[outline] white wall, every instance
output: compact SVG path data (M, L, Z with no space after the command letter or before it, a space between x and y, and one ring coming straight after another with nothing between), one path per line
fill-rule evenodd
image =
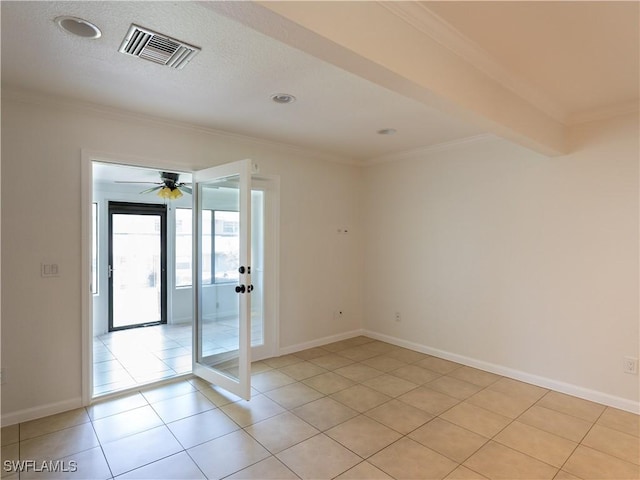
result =
M2 419L26 418L77 406L81 400L81 288L81 222L81 149L148 158L194 170L243 158L251 158L259 162L262 174L280 175L280 347L285 348L358 329L361 325L361 290L352 288L359 283L361 262L359 233L361 171L353 166L319 160L310 153L232 136L217 135L202 130L75 106L3 90L2 109L2 234L2 366L6 371L8 381L2 388ZM61 276L56 278L40 278L40 262L59 263ZM352 233L347 237L335 234L335 225L349 225ZM334 320L333 312L337 308L347 312L341 321Z
M2 390L2 420L33 417L78 406L81 396L81 286L80 150L85 149L146 158L192 170L247 157L258 160L263 173L281 177L280 208L280 348L286 351L304 343L357 330L363 325L375 334L437 350L448 355L575 388L576 392L601 394L601 401L638 406L638 377L621 373L622 355L638 356L638 120L629 116L585 125L573 131L574 154L549 159L503 141L487 141L364 169L320 160L311 153L122 114L109 113L2 91L2 364L8 379ZM59 263L61 276L56 278L40 278L40 262ZM336 227L349 227L350 235L336 235ZM344 310L344 319L334 320L334 310ZM393 312L400 311L402 322L393 322Z
M627 408L638 408L638 376L622 373L622 356L639 357L638 267L638 157L638 116L628 116L580 126L571 133L574 153L551 159L501 140L485 141L419 155L412 159L372 166L364 171L365 304L365 328L460 360L511 374ZM394 312L401 312L401 323L394 322Z

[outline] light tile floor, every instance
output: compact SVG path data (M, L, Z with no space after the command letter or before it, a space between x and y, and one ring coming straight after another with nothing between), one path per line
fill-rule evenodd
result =
M253 364L253 397L249 403L197 379L185 380L102 402L83 408L2 429L2 460L62 460L61 467L77 464L76 473L3 473L3 478L144 479L324 479L414 479L640 479L639 416L363 337L358 337Z
M191 372L192 364L192 331L191 324L185 325L160 325L116 331L95 337L93 344L93 374L94 396L106 394Z
M121 330L96 336L93 343L93 373L94 397L112 393L189 373L192 369L192 326L189 324L159 325ZM237 319L220 319L204 323L203 352L206 356L238 349L238 332ZM262 328L261 317L257 316L252 319L252 343L256 345L262 342Z

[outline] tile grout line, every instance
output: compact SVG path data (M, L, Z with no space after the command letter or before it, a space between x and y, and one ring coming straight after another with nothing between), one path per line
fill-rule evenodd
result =
M90 416L88 411L87 414L93 430L93 431L99 446L105 462L113 480L114 476L114 473L112 468L110 464L104 451L103 445L97 433L97 432L93 423L93 418L92 420ZM86 406L85 409L86 411Z
M163 426L167 427L170 433L173 434L159 414L156 411L140 389L137 393L141 395L147 403L147 405L140 406L100 418L94 420L97 421L124 413L133 411L139 408L144 408L149 406L162 422ZM104 446L98 435L93 423L94 419L89 415L90 420L93 430L102 452L106 463L110 471L112 479L115 478L112 467L104 451ZM127 435L105 443L106 444L115 442L159 427L152 427L142 431ZM124 474L163 459L180 452L175 453L155 460L147 464L141 465L131 470L123 472L119 475L124 475ZM182 446L179 441L178 440L178 445Z
M352 450L346 445L343 444L326 433L327 431L337 427L348 422L349 421L355 418L358 418L358 416L363 416L367 418L377 422L378 423L375 419L372 419L366 415L366 411L364 412L360 412L356 410L353 411L357 411L357 415L354 416L344 420L332 426L325 430L322 430L318 429L312 425L311 426L317 430L318 430L318 433L307 439L302 440L290 446L285 449L286 450L302 443L312 438L322 435L337 443L347 450L355 455L362 460L353 466L348 468L343 472L338 473L334 478L340 475L341 475L352 468L364 462L368 462L368 458L372 457L379 452L392 445L403 438L407 436L407 435L397 431L390 427L384 426L387 428L389 428L397 433L398 433L402 436L400 438L386 446L382 447L378 450L367 457L365 458L360 455ZM332 397L330 396L332 395L339 392L347 389L357 385L361 385L364 383L360 382L356 382L335 372L335 370L328 370L328 371L336 374L351 381L355 382L354 384L339 390L330 394L326 394L322 392L318 392L324 396L316 400L319 400L323 398L328 398L337 402L348 408L354 410L348 405L345 404L339 400ZM293 383L300 383L309 387L313 389L314 388L309 386L302 382L305 380L311 378L315 376L322 375L323 373L309 377L305 379L299 380ZM308 424L305 419L299 417L296 413L289 409L285 409L288 410L286 411L294 415L302 421ZM371 409L367 410L368 411L383 405L396 398L390 396L391 398L381 404L376 406ZM353 363L349 365L351 365L362 364L362 362L354 361L352 360ZM309 402L296 406L295 408L311 403L315 400ZM381 372L381 374L376 376L371 378L377 378L377 377L385 374L387 372ZM311 361L314 359L307 359L309 360L302 359L303 363L305 361ZM279 368L274 368L279 371L280 369L281 368L286 368L286 366L284 366ZM284 386L282 387L275 388L271 390L268 390L270 391L276 390L279 388L283 388ZM264 394L268 393L268 391L265 392L261 392ZM339 355L339 352L335 352L335 354ZM274 453L273 456L277 457ZM369 366L370 368L375 368L370 366ZM419 386L415 387L419 389ZM363 364L366 366L368 366L369 365ZM250 435L249 431L247 433ZM342 358L346 358L348 357L344 357ZM371 357L369 358L373 358L375 357ZM296 363L300 363L302 362L298 362ZM339 367L337 368L341 368L343 367ZM302 357L297 357L300 358ZM269 417L272 418L274 417ZM255 422L258 423L260 422Z
M392 427L387 426L368 416L366 413L374 409L382 406L394 400L402 401L393 396L389 395L390 399L386 401L367 410L362 412L355 410L358 414L356 416L349 418L332 426L324 431L320 430L318 434L314 435L315 436L322 434L334 441L338 443L345 448L355 455L362 459L362 461L355 465L366 462L370 464L367 460L372 457L381 451L406 438L419 444L425 448L427 448L437 454L442 455L437 452L424 445L423 445L409 437L409 434L427 424L431 422L435 418L439 418L436 416L407 433L399 432ZM366 418L378 423L384 427L389 429L401 435L399 438L387 445L382 447L365 458L360 455L352 450L346 445L335 439L326 433L327 431L337 427L346 423L360 416L364 416ZM350 379L348 380L355 381L354 385L349 386L339 390L330 394L322 394L325 396L321 398L329 398L339 403L348 408L352 409L350 406L345 404L338 399L333 398L332 395L339 392L347 389L357 385L364 385L364 382L381 376L390 374L393 370L389 372L378 371L382 372L380 374L360 382ZM384 355L385 354L381 354L373 357L370 357L361 361L356 361L351 365L362 364L371 368L375 368L368 365L363 362L371 358ZM453 459L448 459L452 461L457 465L447 474L449 474L452 472L462 464ZM417 386L404 394L417 389L425 386L427 384L418 384ZM379 467L374 465L377 469L378 468L385 473L391 476L391 474L385 471ZM339 473L336 477L356 466L354 465L343 472ZM343 376L333 371L331 372L341 376ZM298 444L301 443L307 440L302 440L304 441L298 442ZM439 378L444 375L440 374ZM335 353L339 355L339 351ZM297 382L302 383L302 380ZM295 416L295 412L290 412L293 413ZM427 414L431 415L428 411ZM348 358L347 356L342 358ZM377 392L377 390L371 389ZM443 456L447 458L449 457ZM381 393L385 392L378 392Z
M476 395L474 394L473 394L466 398L461 400L456 398L456 400L460 400L456 404L441 412L437 415L435 415L433 419L430 420L422 426L429 424L427 423L431 423L434 419L440 419L456 426L470 432L481 436L487 439L486 440L480 447L479 447L466 457L462 462L458 462L457 460L453 459L450 458L443 454L440 454L450 459L458 464L456 468L447 474L448 475L449 475L458 468L462 466L466 468L468 468L475 473L479 473L480 475L485 476L484 475L471 469L468 467L464 466L464 463L492 440L493 436L492 438L488 438L478 433L468 429L466 427L455 424L442 417L443 414L451 410L457 406L468 400L471 396ZM485 390L489 387L489 385L484 387L476 393L478 393ZM448 373L442 375L438 378L441 378L445 376L448 376ZM462 367L458 367L452 370L453 371ZM437 380L437 378L435 379L431 381L433 381ZM418 429L414 429L412 432L416 430ZM428 383L426 384L430 383L432 382L426 382ZM481 408L483 407L479 407L477 408ZM494 413L496 412L492 412L490 413ZM441 452L437 452L435 453L439 453ZM498 381L497 379L496 382ZM471 382L466 382L469 383Z
M156 414L161 420L166 428L176 441L182 448L181 452L177 452L164 458L169 458L170 456L177 455L183 452L187 455L202 474L206 478L208 478L200 466L191 455L188 450L179 440L175 435L173 431L170 429L168 425L164 420L157 412L153 407L150 401L149 404ZM211 402L215 409L219 409L213 402ZM133 470L143 467L141 466L134 468ZM159 461L160 460L155 460L149 464ZM196 389L196 391L200 391ZM176 398L178 397L173 397ZM184 417L187 418L189 417Z
M515 422L522 415L540 401L543 396L526 409L515 418L511 418L478 405L472 404L475 407L490 413L499 415L509 420L509 422L502 428L495 433L492 437L488 438L486 442L459 464L468 468L464 463L481 450L485 446L491 442L494 442L510 450L528 457L558 470L554 475L554 479L560 471L559 468L533 456L504 444L497 440L496 439L497 436ZM500 378L482 388L482 389L456 404L440 414L435 418L440 418L441 415L452 409L476 395L489 389L500 380L509 377L500 376ZM465 427L455 424L459 427L477 434L479 433L466 429ZM443 418L442 420L449 421ZM480 434L478 435L485 436Z
M562 439L567 440L576 444L575 446L566 458L560 467L554 467L559 469L556 473L553 478L555 479L563 470L564 466L568 461L571 457L575 451L581 444L582 438L580 441L576 442L556 434L536 427L523 422L520 422L533 428L536 428L544 432ZM521 417L535 406L537 406L540 408L547 408L537 404L541 401L553 390L546 389L547 391L529 407L518 416L514 421L518 420ZM549 409L557 413L562 413L564 412L559 412L553 409Z
M602 416L606 410L606 407L598 416L598 417L591 425L587 431L576 445L572 450L569 456L565 460L559 470L559 472L562 471L569 460L580 446L584 446L582 443L596 424L597 422ZM603 453L607 452L600 452Z
M144 467L150 465L154 463L178 454L184 452L191 458L186 449L175 436L162 417L160 416L147 397L145 397L143 392L139 391L147 403L146 407L149 406L162 422L162 426L164 426L180 446L182 450L160 458L154 460L148 463L143 464L136 467L130 470L120 473L119 476ZM154 427L122 437L107 443L111 443L142 433L146 432L154 428L158 428L159 427ZM107 464L110 469L112 474L112 478L116 478L113 474L113 470L111 470L111 466L108 460L104 454ZM177 398L184 395L176 395L178 396L169 397L159 401ZM200 467L194 460L194 463L201 472ZM102 443L98 437L98 441L102 447ZM213 408L217 408L215 404ZM126 411L136 410L135 409L128 410ZM206 479L206 475L202 472L205 477ZM143 407L136 407L139 408L145 408ZM119 413L124 413L123 411ZM107 416L103 418L108 418ZM187 416L183 418L188 418ZM97 438L97 431L96 436Z
M558 468L530 455L503 444L496 440L495 439L499 434L507 428L521 416L524 412L512 419L496 412L486 409L480 406L473 404L476 407L486 411L493 414L497 414L505 418L509 419L509 422L502 428L491 437L489 438L485 437L487 441L466 458L463 462L459 462L456 460L446 456L447 455L442 455L444 456L457 463L458 463L458 466L464 466L464 462L465 462L486 445L492 441L497 443L513 451L529 457L535 460L543 463L553 468ZM468 400L470 398L479 393L488 389L493 385L503 378L508 378L503 376L501 376L493 382L483 387L477 392L462 400L455 398L459 402L434 416L434 418L430 420L418 428L420 428L425 425L432 422L436 418L440 418L440 419L448 422L449 421L441 417L443 414ZM441 374L440 378L444 376L449 376L450 373L462 367L458 367L450 371L445 374ZM526 411L536 404L540 399L539 399L524 411ZM456 424L453 424L468 431L470 431L464 427ZM427 382L428 383L421 386L425 386L431 382ZM471 431L472 433L479 433ZM430 447L424 446L428 449ZM555 473L557 474L560 470L557 470L559 471ZM456 378L455 376L451 378ZM431 381L435 381L435 379ZM414 429L414 431L418 429ZM405 435L408 436L409 434ZM409 438L412 440L414 439ZM469 383L471 382L466 382ZM498 392L501 393L503 392ZM450 397L453 398L455 397ZM432 450L434 449L429 449ZM435 452L438 453L440 452ZM464 467L467 468L469 467Z

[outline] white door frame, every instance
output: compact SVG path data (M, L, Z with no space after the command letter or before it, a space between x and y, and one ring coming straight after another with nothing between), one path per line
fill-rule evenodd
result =
M265 320L263 324L264 347L252 348L252 361L257 361L278 355L279 349L279 267L280 263L279 259L280 203L280 180L278 176L254 174L252 178L252 189L264 191L264 226L263 230L264 238L264 275L263 282L265 287L263 316Z
M80 288L81 296L82 382L82 402L85 406L90 405L93 400L93 296L91 288L92 215L91 210L93 199L93 179L92 168L93 162L109 163L119 165L189 173L194 173L181 165L152 158L129 155L116 154L87 149L81 149L81 281ZM279 350L279 251L280 180L277 175L256 175L259 188L265 191L265 252L265 271L270 270L265 276L265 284L269 283L272 287L265 301L265 318L270 318L271 322L265 322L265 342L267 338L267 329L271 332L271 349L267 349L264 354L253 358L254 361L276 355ZM118 393L139 389L137 386Z

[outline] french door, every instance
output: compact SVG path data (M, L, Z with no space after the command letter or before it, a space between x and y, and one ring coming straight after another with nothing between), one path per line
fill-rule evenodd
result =
M193 177L193 223L195 227L194 242L194 314L193 373L202 378L248 400L250 396L251 301L252 284L251 245L251 160L243 160L196 172Z
M166 205L119 202L111 201L109 207L109 331L113 331L167 322L166 267Z

